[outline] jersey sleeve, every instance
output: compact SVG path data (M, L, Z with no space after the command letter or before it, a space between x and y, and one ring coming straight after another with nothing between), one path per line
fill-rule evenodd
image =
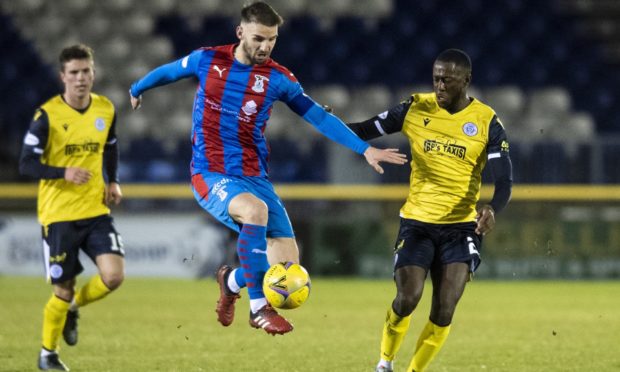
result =
M288 104L296 98L303 94L304 91L300 83L296 80L291 72L287 71L281 71L282 75L282 84L279 84L280 90L279 99L284 103ZM284 75L289 74L289 77Z
M496 212L500 212L507 204L511 197L511 192L513 181L511 160L509 154L509 145L505 130L500 120L495 115L490 123L489 132L489 141L487 147L488 167L489 165L494 181L494 193L490 204Z
M491 159L502 156L507 157L509 152L509 148L508 143L507 136L503 125L497 116L494 116L491 121L489 128L489 138L487 146L487 154L489 159Z
M368 140L373 139L385 135L401 131L404 123L405 117L413 101L413 96L384 112L364 121L355 123L348 123L347 126L357 134L361 139Z
M43 109L38 109L31 123L28 131L25 136L19 163L19 170L21 174L40 179L55 179L64 177L65 168L46 165L41 162L41 158L47 144L49 133L49 122L47 114Z
M370 145L362 140L352 131L337 117L326 111L323 107L319 105L306 94L302 93L293 98L288 104L289 108L315 127L321 133L332 140L362 155Z
M138 97L147 90L160 86L172 83L181 79L197 75L198 65L202 56L203 50L199 49L180 59L158 67L148 73L142 78L133 83L131 86L130 92L133 97Z
M104 149L103 156L103 160L105 172L107 182L112 182L119 183L119 177L118 170L120 154L119 153L119 148L116 133L116 121L117 117L115 113L108 135Z

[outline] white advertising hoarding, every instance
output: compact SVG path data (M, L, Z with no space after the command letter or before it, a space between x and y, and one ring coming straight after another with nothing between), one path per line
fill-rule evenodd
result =
M114 214L115 225L122 237L126 261L126 275L131 276L176 277L196 277L212 274L226 258L228 246L228 232L221 226L217 225L201 214L138 213L134 214ZM37 222L36 215L0 215L0 275L44 275L41 227ZM94 273L96 269L87 255L80 253L80 260L85 269L84 274Z

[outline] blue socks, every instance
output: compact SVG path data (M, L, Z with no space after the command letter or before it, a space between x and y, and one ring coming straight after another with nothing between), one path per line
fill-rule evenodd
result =
M245 275L246 275L245 269L244 269L240 267L233 270L234 278L235 281L237 285L241 288L246 287L247 284Z
M267 256L266 226L261 226L248 224L244 224L241 230L238 238L237 249L238 256L242 267L234 271L236 281L240 287L247 286L250 300L255 299L264 298L264 294L262 288L262 284L264 276L269 267Z

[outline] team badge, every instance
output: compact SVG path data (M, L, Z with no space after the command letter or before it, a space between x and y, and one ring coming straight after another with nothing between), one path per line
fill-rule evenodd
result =
M257 104L252 100L251 100L247 102L246 103L242 108L242 111L248 116L250 116L256 113L257 111Z
M264 92L264 81L268 81L270 80L266 77L261 75L254 75L255 80L254 84L251 89L255 92L260 93Z
M105 130L105 121L101 118L97 118L95 121L95 127L98 131L102 131Z
M56 279L61 277L63 273L63 270L61 266L57 264L53 264L55 265L51 265L49 271L52 278Z
M475 124L471 122L468 122L464 124L462 128L464 134L471 137L471 136L475 136L478 132L478 128L477 128L476 124Z

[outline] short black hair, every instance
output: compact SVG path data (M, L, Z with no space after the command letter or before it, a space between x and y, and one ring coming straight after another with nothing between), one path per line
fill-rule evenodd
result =
M436 61L446 62L450 63L454 63L456 66L460 67L471 74L472 68L471 60L467 53L459 49L451 48L444 51L440 53L436 59Z
M64 48L61 52L59 56L60 67L61 71L64 71L65 62L66 63L72 60L82 60L86 59L90 60L94 60L94 53L92 49L88 46L84 44L77 44Z
M264 2L260 1L255 2L251 3L244 6L241 11L241 21L249 23L253 22L264 25L269 27L282 25L284 21L282 17L268 4Z

